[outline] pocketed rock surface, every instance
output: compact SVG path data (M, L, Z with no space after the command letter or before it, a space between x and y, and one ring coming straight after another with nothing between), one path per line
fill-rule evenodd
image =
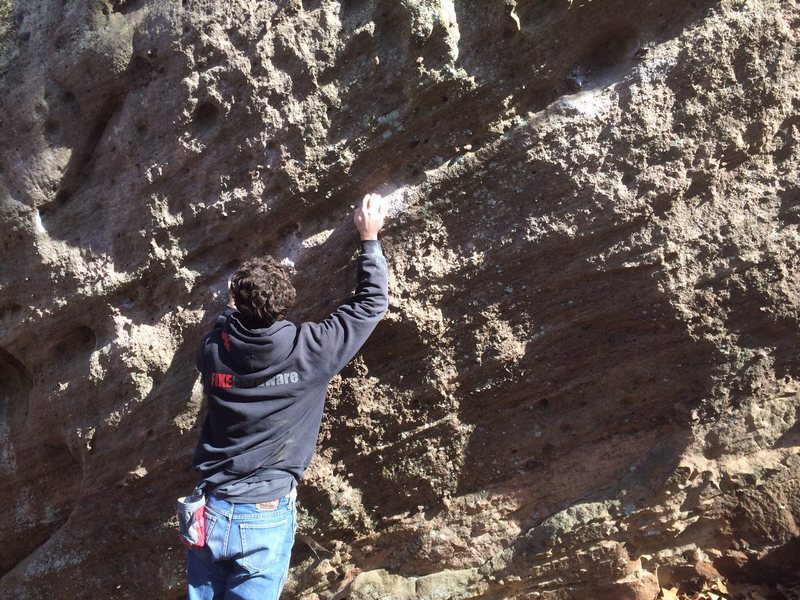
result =
M300 490L300 525L285 599L422 599L499 598L654 600L662 587L689 595L711 582L725 582L731 598L793 598L800 585L800 285L798 278L800 239L800 77L797 0L594 1L314 0L68 0L0 3L0 208L3 224L0 263L0 596L7 598L180 598L185 592L184 559L172 506L193 484L189 463L203 409L193 358L198 341L224 304L226 279L240 260L267 253L295 264L300 302L292 319L322 319L351 292L357 239L349 214L367 191L390 196L393 215L382 237L390 269L391 309L357 358L332 383L316 457Z

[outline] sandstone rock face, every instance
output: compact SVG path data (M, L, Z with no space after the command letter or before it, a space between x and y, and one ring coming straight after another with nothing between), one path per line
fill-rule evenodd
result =
M356 236L350 222L351 205L371 190L390 195L395 215L382 237L391 272L391 309L359 356L332 383L318 452L299 495L303 513L286 598L428 598L655 599L662 586L687 594L718 579L736 596L788 597L800 582L800 377L798 251L800 247L800 78L797 0L650 1L258 0L5 0L0 3L0 208L3 225L0 270L0 541L0 596L7 598L178 598L184 594L184 551L178 542L172 502L193 485L189 465L203 404L192 362L197 341L224 303L225 280L239 260L264 253L294 262L301 303L293 319L321 319L351 291Z

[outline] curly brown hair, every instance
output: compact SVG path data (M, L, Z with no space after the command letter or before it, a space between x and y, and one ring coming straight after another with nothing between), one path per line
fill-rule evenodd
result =
M236 307L240 314L243 325L249 328L263 328L271 326L274 322L284 319L288 310L296 303L296 292L290 280L289 270L275 261L272 257L252 259L242 264L232 278L230 291Z

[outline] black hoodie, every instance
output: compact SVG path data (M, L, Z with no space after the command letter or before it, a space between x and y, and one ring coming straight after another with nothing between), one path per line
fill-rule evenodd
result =
M287 321L279 321L264 329L249 329L243 325L237 312L229 308L220 316L211 332L204 337L198 352L197 363L208 405L208 411L193 459L194 469L199 472L205 491L235 502L260 502L278 498L290 492L301 478L313 455L320 426L326 390L331 378L349 362L375 328L388 307L387 269L379 241L364 241L358 261L356 294L321 323L304 323L299 326Z

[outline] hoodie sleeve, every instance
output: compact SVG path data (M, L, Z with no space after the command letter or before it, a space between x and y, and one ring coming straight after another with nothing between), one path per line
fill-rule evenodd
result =
M331 375L338 373L355 355L380 321L388 307L388 282L387 265L379 241L375 240L361 241L361 253L358 258L357 271L357 283L355 294L325 320L315 326L322 352L330 357L329 370Z

